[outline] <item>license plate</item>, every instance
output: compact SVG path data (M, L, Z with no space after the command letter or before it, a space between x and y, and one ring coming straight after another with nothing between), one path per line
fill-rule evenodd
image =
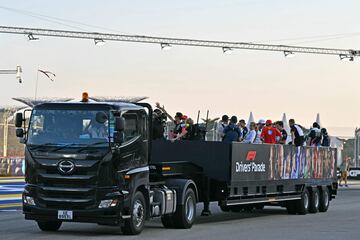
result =
M63 210L58 210L58 219L63 220L73 220L73 211Z

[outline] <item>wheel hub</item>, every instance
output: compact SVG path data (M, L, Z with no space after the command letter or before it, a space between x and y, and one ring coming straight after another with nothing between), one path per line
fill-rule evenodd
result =
M193 218L195 210L194 207L194 201L192 197L190 196L189 196L186 201L185 207L186 219L189 221L187 222L191 222Z
M138 227L143 223L144 219L144 208L142 204L138 199L134 204L133 211L133 221L136 227Z

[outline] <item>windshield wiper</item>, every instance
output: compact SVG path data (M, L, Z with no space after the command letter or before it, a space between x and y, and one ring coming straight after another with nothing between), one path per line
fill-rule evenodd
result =
M42 147L47 146L55 146L58 144L52 143L43 143L45 144L41 144L34 146L30 146L31 150L35 150Z
M66 144L57 148L51 151L55 151L53 152L66 148L70 146L79 145L81 145L79 143L68 143L70 144Z
M79 153L87 149L88 149L93 146L104 144L108 144L108 142L100 141L102 142L97 142L90 144L87 145L83 147L78 150Z

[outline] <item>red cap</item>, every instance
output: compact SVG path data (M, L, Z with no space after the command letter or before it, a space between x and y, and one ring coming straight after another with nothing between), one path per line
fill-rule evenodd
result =
M266 125L272 125L272 121L271 120L267 120L266 123Z
M181 119L186 120L188 117L185 115L183 115Z

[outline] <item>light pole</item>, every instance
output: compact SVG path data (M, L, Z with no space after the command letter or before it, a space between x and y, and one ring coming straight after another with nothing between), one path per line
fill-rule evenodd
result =
M52 81L54 81L54 79L53 78L57 76L53 73L49 71L42 70L38 68L37 71L36 81L35 88L35 95L34 97L36 102L38 89L39 73L41 73L46 76L46 77Z
M22 83L21 72L22 74L22 67L19 65L18 64L15 70L0 70L0 74L14 74L16 75L16 79L20 82L18 83Z

